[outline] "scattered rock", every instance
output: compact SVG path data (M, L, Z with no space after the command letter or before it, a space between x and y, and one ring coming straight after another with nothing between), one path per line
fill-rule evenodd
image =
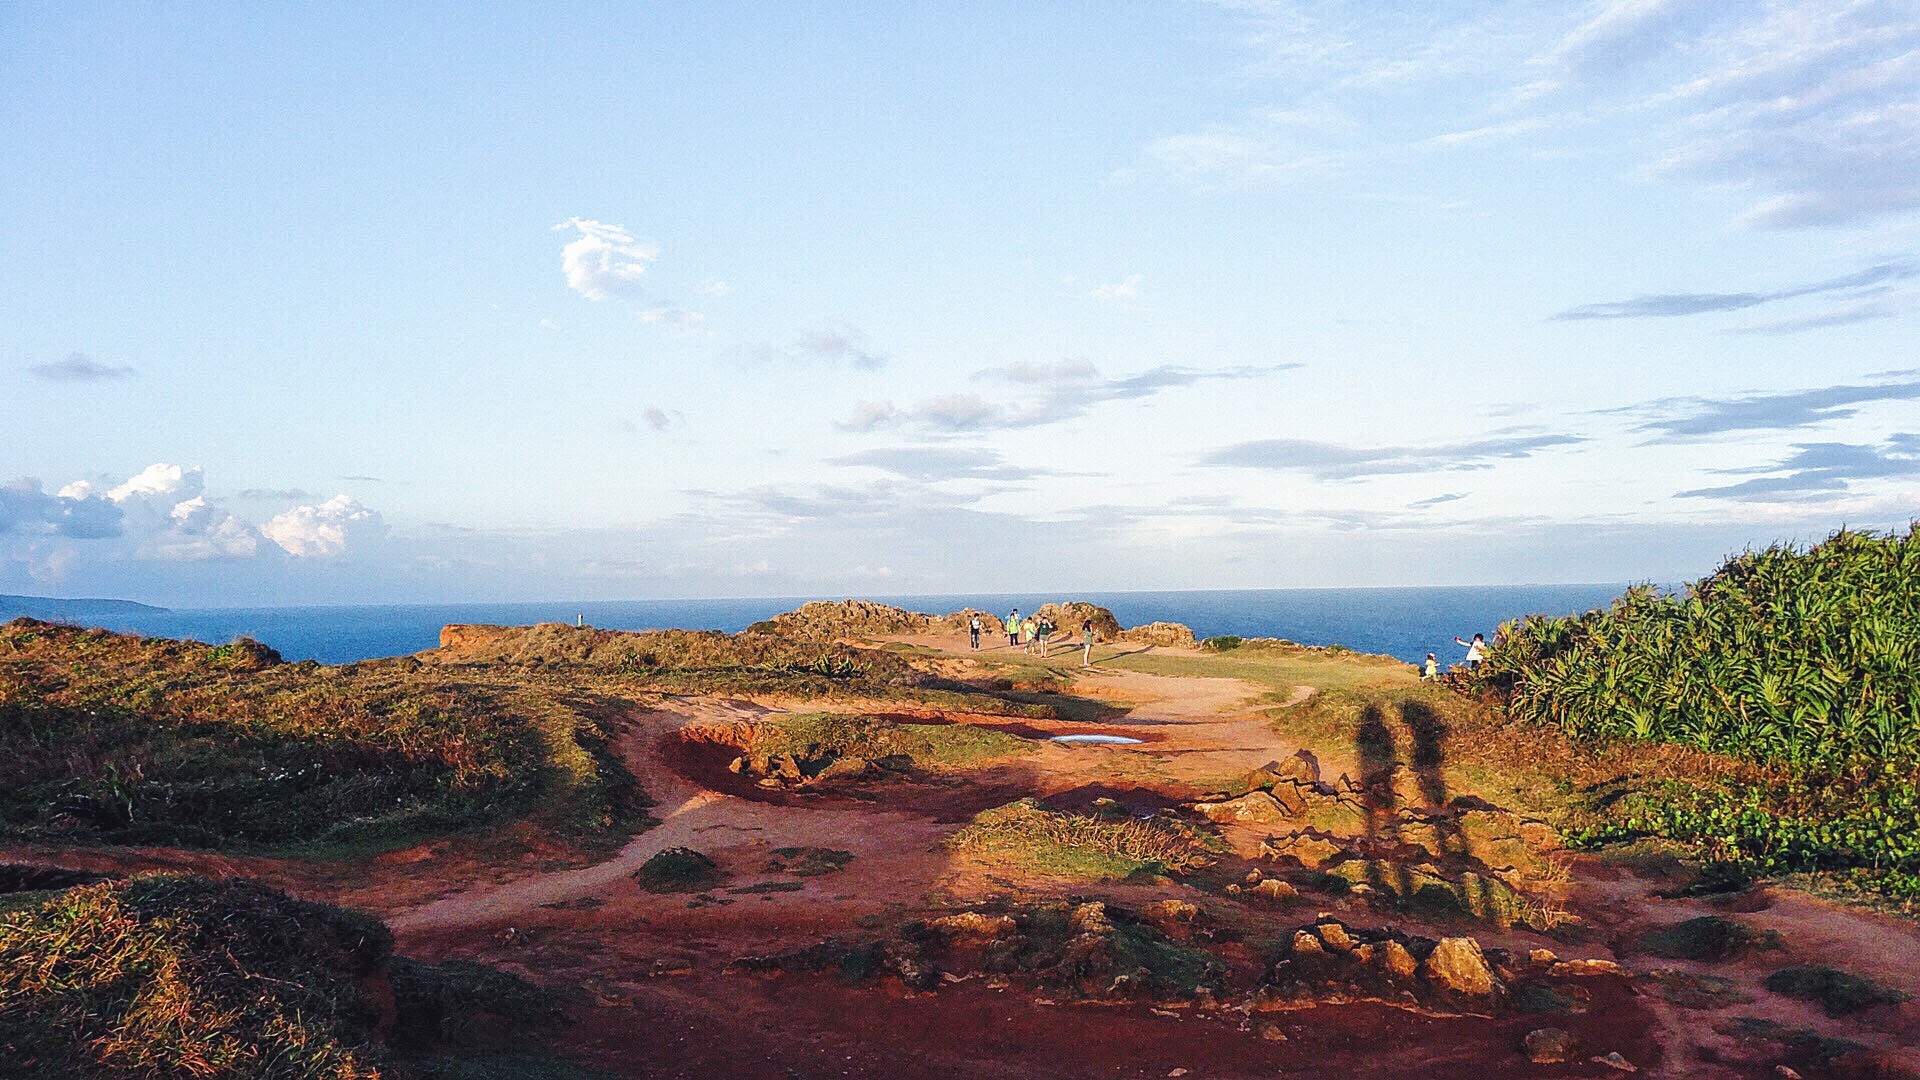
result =
M1297 897L1299 893L1290 883L1277 879L1264 879L1257 884L1252 891L1273 899L1284 899Z
M1579 959L1555 963L1550 970L1551 974L1557 976L1585 976L1609 974L1617 975L1624 974L1624 969L1613 961L1601 959Z
M1319 937L1306 930L1295 931L1292 940L1292 949L1295 954L1312 953L1319 953L1324 951L1323 945Z
M1429 982L1442 989L1461 995L1480 997L1494 994L1498 986L1497 980L1478 942L1474 938L1453 937L1441 939L1421 966L1421 973Z
M1595 1056L1590 1059L1593 1063L1601 1064L1622 1072L1633 1073L1638 1071L1637 1067L1617 1052L1611 1052L1603 1056Z
M1524 1038L1523 1047L1530 1061L1540 1065L1573 1061L1577 1038L1569 1032L1558 1028L1542 1028L1529 1032Z
M1292 815L1273 794L1263 791L1254 791L1233 799L1195 804L1194 809L1214 822L1253 822L1274 823L1288 819Z
M1018 932L1017 923L1012 917L1004 914L984 914L972 910L929 920L926 926L952 941L991 942L1011 938Z
M1288 1041L1288 1037L1278 1024L1267 1022L1258 1026L1258 1034L1263 1040L1272 1041Z
M1322 942L1329 948L1343 952L1353 951L1355 943L1348 935L1344 926L1337 922L1327 922L1316 925L1315 930Z
M1103 902L1094 901L1081 904L1074 908L1069 918L1069 925L1077 934L1111 934L1116 929L1107 914L1106 906Z
M1331 834L1315 829L1304 829L1285 836L1268 840L1263 846L1263 854L1270 858L1289 857L1308 868L1319 868L1344 854L1345 849Z
M1408 950L1399 941L1389 940L1379 946L1379 965L1391 974L1408 979L1417 973L1419 966L1418 962Z

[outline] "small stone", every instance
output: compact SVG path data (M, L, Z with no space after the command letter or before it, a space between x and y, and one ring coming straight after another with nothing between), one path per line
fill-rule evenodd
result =
M1409 951L1398 941L1388 940L1380 946L1380 965L1394 975L1402 977L1412 977L1418 970L1418 963Z
M1258 1034L1263 1040L1280 1042L1287 1041L1288 1037L1278 1024L1271 1023L1263 1023L1259 1028Z
M1318 925L1314 928L1325 945L1332 949L1343 952L1351 951L1355 944L1342 925L1336 921Z
M1529 1032L1524 1039L1524 1049L1530 1061L1541 1064L1559 1063L1571 1061L1577 1041L1571 1033L1559 1028L1542 1028Z
M930 920L926 925L951 940L996 941L1013 936L1017 931L1017 925L1013 918L1004 914L987 914L971 911L967 911Z
M1080 934L1105 934L1114 932L1114 926L1107 917L1105 903L1093 901L1078 905L1069 916L1069 924L1073 931Z
M1302 930L1295 932L1292 941L1292 947L1295 954L1306 953L1321 953L1325 951L1319 938L1309 932Z
M1603 1056L1596 1056L1590 1059L1594 1063L1601 1064L1616 1070L1629 1073L1638 1072L1638 1068L1617 1052L1611 1052Z
M1776 1065L1775 1070L1776 1075L1781 1077L1785 1080L1802 1080L1802 1074L1788 1066L1784 1065Z
M1194 922L1200 911L1192 902L1176 899L1164 899L1150 906L1148 910L1150 916L1159 922L1179 924L1190 924Z
M1174 1068L1166 1075L1169 1077L1178 1077L1187 1075L1188 1071L1186 1068Z
M1197 803L1194 808L1197 812L1216 822L1255 822L1272 823L1285 820L1291 814L1270 792L1254 791L1237 798L1216 802Z
M1230 895L1238 895L1243 891L1239 883L1229 883L1225 889L1226 893Z
M1267 879L1260 882L1252 891L1273 899L1284 899L1298 896L1297 890L1287 882L1277 879Z
M1485 996L1493 994L1498 983L1476 939L1467 937L1442 938L1420 968L1427 981L1443 989L1468 996Z
M1244 880L1246 884L1253 885L1257 885L1262 881L1263 875L1259 870L1255 869L1248 872Z
M1607 974L1624 974L1620 965L1612 961L1600 959L1581 959L1558 962L1551 967L1550 974L1557 976L1585 976Z
M1552 950L1542 948L1529 951L1529 960L1536 965L1550 966L1558 962L1559 958Z

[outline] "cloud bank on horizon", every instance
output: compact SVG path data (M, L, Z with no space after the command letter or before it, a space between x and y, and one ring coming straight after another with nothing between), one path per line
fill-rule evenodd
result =
M0 397L22 422L0 465L0 591L111 594L172 604L1617 580L1691 577L1736 548L1853 527L1901 528L1920 511L1920 8L1887 0L1777 0L1746 6L1655 0L1402 9L1350 0L1217 1L996 11L965 26L846 10L618 12L505 22L418 9L243 13L210 36L207 16L83 5L21 13L0 38L1 120L21 168L1 264ZM432 39L471 66L405 65L378 42Z

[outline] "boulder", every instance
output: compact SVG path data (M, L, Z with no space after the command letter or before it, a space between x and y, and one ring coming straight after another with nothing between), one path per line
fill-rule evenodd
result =
M1455 994L1472 997L1492 996L1500 985L1477 940L1466 937L1441 938L1421 966L1421 974L1427 982L1435 987Z
M1613 961L1601 959L1578 959L1554 963L1550 970L1550 974L1556 976L1585 976L1609 974L1624 974L1622 967Z
M1288 882L1277 879L1263 879L1252 887L1251 891L1275 900L1293 898L1299 895L1298 891Z
M1539 1064L1553 1064L1573 1061L1578 1040L1571 1033L1559 1028L1542 1028L1529 1032L1524 1038L1524 1049L1530 1061Z
M1291 857L1307 868L1320 868L1345 852L1343 848L1335 842L1331 835L1315 829L1299 830L1283 837L1268 840L1263 846L1263 852L1268 858Z
M1060 628L1060 632L1070 637L1078 643L1082 622L1091 620L1097 641L1111 642L1119 639L1122 629L1110 610L1099 606L1081 602L1046 603L1032 613L1037 618L1049 618Z
M1009 938L1017 933L1017 922L1010 916L1003 914L988 914L972 911L966 911L929 920L927 926L950 941L992 942Z
M1415 975L1419 968L1419 963L1405 946L1398 941L1388 940L1378 945L1377 956L1379 965L1385 970L1398 977L1409 978Z
M1114 932L1114 926L1107 915L1105 903L1093 901L1077 905L1069 916L1069 925L1076 934L1110 934Z
M1331 949L1343 952L1353 951L1355 944L1342 924L1330 921L1316 925L1315 931L1326 946Z
M1191 648L1196 646L1196 639L1190 628L1183 624L1170 622L1154 622L1119 631L1116 639L1120 641L1146 644L1154 646Z
M1286 820L1292 815L1275 795L1262 791L1253 791L1237 798L1221 801L1195 804L1195 810L1215 822L1251 822L1274 823Z

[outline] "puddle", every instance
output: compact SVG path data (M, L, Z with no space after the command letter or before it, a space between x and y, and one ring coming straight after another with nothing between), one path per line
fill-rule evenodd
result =
M1128 745L1141 744L1144 740L1122 736L1105 734L1069 734L1053 736L1048 741L1062 743Z

